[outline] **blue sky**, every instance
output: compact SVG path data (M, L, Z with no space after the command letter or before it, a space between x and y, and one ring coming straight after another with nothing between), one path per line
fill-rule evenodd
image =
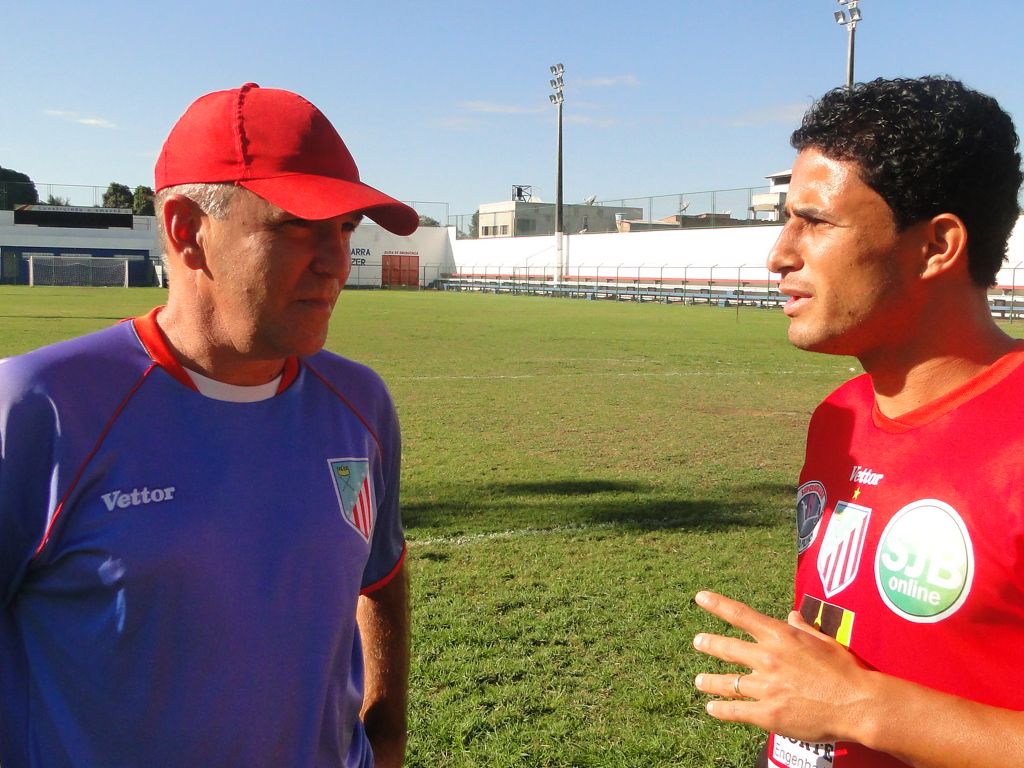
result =
M601 200L753 186L793 163L788 137L810 100L845 80L847 32L833 21L834 0L747 1L729 0L656 0L526 3L388 1L231 2L180 0L174 3L3 2L0 6L4 45L0 64L0 166L28 173L38 184L152 184L152 166L164 136L185 107L200 94L250 81L298 91L318 105L336 125L358 161L364 180L404 200L447 202L450 214L469 214L481 203L507 199L512 184L529 184L545 200L555 199L555 109L549 103L549 64L565 64L564 199L573 203L593 194ZM856 78L949 73L996 97L1024 128L1024 71L1020 51L1024 4L1007 0L860 0L864 18L856 32ZM438 219L445 208L420 206Z

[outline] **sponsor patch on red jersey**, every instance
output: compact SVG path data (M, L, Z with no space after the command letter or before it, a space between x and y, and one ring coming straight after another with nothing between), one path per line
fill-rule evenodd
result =
M824 511L827 499L826 490L824 484L818 481L809 481L801 485L797 490L797 546L798 554L806 550L813 542L817 535L820 520Z

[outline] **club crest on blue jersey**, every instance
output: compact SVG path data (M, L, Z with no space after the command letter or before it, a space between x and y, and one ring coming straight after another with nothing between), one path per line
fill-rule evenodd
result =
M370 465L367 458L339 458L327 460L329 466L342 516L367 542L372 534L376 509L373 496L373 489L369 474Z
M800 486L797 491L797 533L798 539L797 546L798 554L803 552L812 544L816 537L820 521L825 508L827 497L826 490L822 482L816 481L809 481Z

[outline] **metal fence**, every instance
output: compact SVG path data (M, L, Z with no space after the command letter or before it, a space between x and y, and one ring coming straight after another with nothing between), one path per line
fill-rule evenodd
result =
M16 206L33 200L41 204L84 207L102 207L104 194L108 191L106 186L0 181L0 210L10 210ZM429 226L444 226L449 218L449 203L434 201L405 201L420 214L422 224Z
M667 195L627 198L607 200L597 204L625 207L639 207L643 209L645 220L656 221L678 215L707 222L707 227L724 226L723 222L733 221L773 223L778 222L756 219L752 209L752 196L769 192L769 186L692 192Z
M657 224L673 220L681 228L707 228L759 224L777 224L778 220L758 216L754 209L754 196L771 191L768 186L689 192L654 196L613 198L595 202L594 206L642 209L642 223ZM477 212L470 214L460 214L449 216L448 224L456 229L459 238L478 238L484 227L508 221L508 213ZM507 236L545 234L537 232L508 232L500 233ZM586 233L593 234L596 230L590 230Z
M573 298L623 300L642 302L654 301L663 303L712 304L720 306L742 306L775 307L789 299L778 291L778 276L771 273L764 265L716 266L649 267L602 264L575 265L559 276L555 265L510 268L508 273L483 265L470 265L439 281L437 287L444 290L553 296Z
M766 186L681 193L665 195L610 199L595 202L594 206L639 208L642 212L641 220L656 223L678 215L680 226L688 228L710 228L759 223L775 223L763 218L758 218L752 209L752 196L770 191ZM11 210L15 205L34 200L41 204L101 207L108 186L0 181L0 210ZM404 201L420 214L422 224L428 226L454 226L458 237L477 238L483 226L493 226L501 214L476 213L451 215L449 203L438 201ZM536 231L524 232L510 232L506 235L536 235L545 233Z
M402 201L414 208L420 216L421 226L445 226L449 218L449 204L446 202L432 201Z
M0 210L9 210L20 204L35 200L41 204L48 204L87 207L100 207L107 187L65 184L47 184L3 181L0 185Z
M345 285L346 289L361 288L437 288L443 276L440 265L419 265L415 271L415 285L412 284L411 275L407 274L405 270L394 270L393 274L385 275L385 265L380 262L371 262L354 258L349 278Z

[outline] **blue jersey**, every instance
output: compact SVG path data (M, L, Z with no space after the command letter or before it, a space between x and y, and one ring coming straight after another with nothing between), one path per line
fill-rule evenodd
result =
M325 351L289 364L278 395L256 403L223 402L202 396L172 357L157 327L154 313L90 335L0 362L0 763L6 768L29 766L373 766L372 754L359 718L364 668L355 615L357 597L386 583L401 567L405 550L398 509L400 437L392 402L376 373Z

